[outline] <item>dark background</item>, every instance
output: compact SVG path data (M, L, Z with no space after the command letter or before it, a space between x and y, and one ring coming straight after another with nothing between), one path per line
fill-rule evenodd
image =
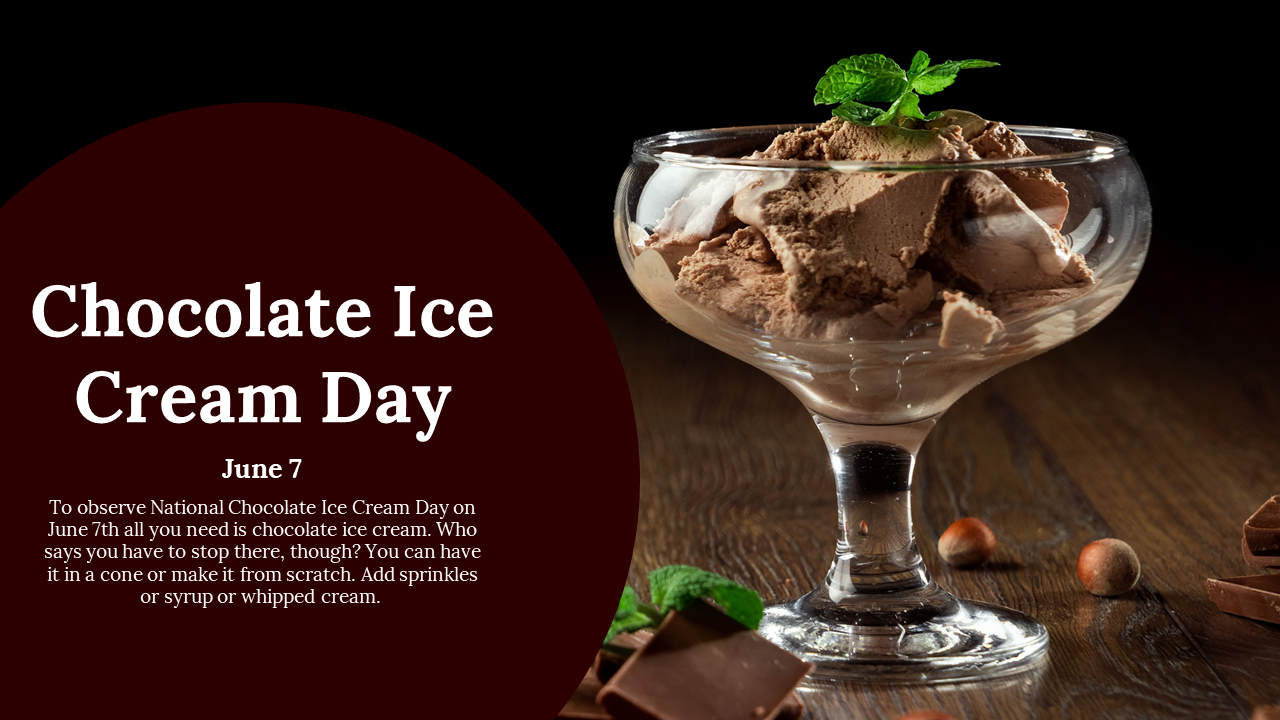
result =
M256 101L307 103L359 113L413 131L463 158L505 188L539 220L584 275L598 297L626 281L614 257L611 224L613 195L635 139L662 132L720 126L821 121L828 113L812 104L813 87L828 65L849 54L880 51L906 66L917 49L925 49L935 61L976 57L1002 63L1000 68L963 71L952 88L922 99L923 111L956 106L1013 124L1052 125L1104 131L1127 138L1150 186L1156 227L1150 262L1174 266L1212 264L1247 271L1280 258L1275 241L1255 229L1271 211L1267 163L1269 113L1261 81L1274 59L1244 18L1132 21L1109 16L1040 26L1029 21L1002 34L967 32L900 39L888 31L861 40L862 28L849 28L842 40L800 41L823 29L839 34L840 17L796 28L784 20L754 19L755 31L730 31L721 24L689 23L645 37L638 20L611 26L589 20L591 31L561 26L522 33L508 24L501 42L467 24L443 28L420 43L370 35L306 41L287 53L251 43L141 51L126 43L93 53L52 42L37 63L25 57L7 77L0 199L6 198L59 159L101 136L153 116L209 104Z

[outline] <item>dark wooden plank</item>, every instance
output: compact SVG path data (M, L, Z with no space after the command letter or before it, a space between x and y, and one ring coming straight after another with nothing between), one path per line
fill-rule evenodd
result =
M1239 312L1229 313L1179 289L1174 273L1155 273L1140 284L1128 312L1030 365L1012 370L1001 379L1010 402L1022 412L1116 533L1136 548L1144 564L1144 577L1244 707L1280 701L1280 627L1223 614L1208 601L1204 579L1263 573L1245 564L1240 551L1241 524L1267 497L1280 491L1280 375L1274 360L1280 344ZM1245 308L1266 308L1274 293L1264 285L1211 275L1206 281L1217 286L1238 286L1233 302Z
M992 381L969 395L944 418L923 451L917 478L921 511L917 533L940 583L962 596L1006 604L1034 615L1051 629L1049 666L1036 689L1034 717L1136 717L1235 718L1243 711L1148 584L1119 598L1097 598L1083 591L1074 574L1078 550L1093 539L1115 535L1054 454L1004 398L1001 382ZM932 543L951 521L970 514L988 521L1000 540L1000 549L989 566L975 570L955 570L937 562Z

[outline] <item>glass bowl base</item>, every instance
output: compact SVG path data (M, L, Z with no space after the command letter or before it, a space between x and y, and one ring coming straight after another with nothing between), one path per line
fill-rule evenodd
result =
M912 592L853 595L835 602L823 586L796 600L767 608L758 633L815 666L809 677L862 681L910 682L969 680L1002 676L1030 669L1048 648L1048 632L1040 622L1021 612L991 604L961 600L932 584Z

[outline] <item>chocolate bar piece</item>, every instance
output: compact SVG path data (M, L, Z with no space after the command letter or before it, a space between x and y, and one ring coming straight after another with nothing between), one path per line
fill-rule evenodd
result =
M1273 496L1260 507L1244 524L1244 539L1248 551L1254 555L1280 553L1280 496Z
M804 706L797 692L793 690L772 719L773 720L801 720L804 712Z
M557 720L614 720L594 699L602 687L595 665L583 679L575 692L557 716ZM801 720L804 712L804 706L797 692L793 690L771 720Z
M1256 554L1251 552L1247 539L1242 539L1242 552L1246 563L1252 566L1259 567L1280 567L1280 553L1268 554Z
M602 686L593 668L587 672L577 689L557 716L557 720L611 720L611 716L597 703L595 698Z
M621 654L603 647L597 654L593 667L601 683L607 682L630 656L630 654ZM652 638L654 633L646 628L635 632L618 635L609 644L614 646L634 651L638 650L648 643Z
M812 667L709 605L698 600L683 611L669 613L651 641L633 655L604 686L596 700L617 720L776 720L793 690Z
M1280 624L1280 574L1263 575L1218 579L1209 579L1205 582L1209 598L1221 611L1266 622Z
M601 683L606 682L615 674L630 655L624 656L603 648L597 655L592 668ZM644 629L631 633L616 636L610 644L635 651L645 646L655 636L652 631ZM804 706L797 692L793 690L781 707L773 720L800 720L803 714ZM600 685L596 684L596 689L600 690Z

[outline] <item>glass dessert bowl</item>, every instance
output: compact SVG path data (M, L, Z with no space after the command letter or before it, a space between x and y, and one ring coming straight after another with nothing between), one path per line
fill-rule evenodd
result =
M821 125L763 126L671 133L638 140L616 197L615 234L623 264L635 287L652 307L681 330L766 372L796 395L812 415L828 447L836 481L838 517L835 557L823 582L806 596L768 608L759 633L815 666L813 676L881 680L960 680L1017 672L1044 653L1049 642L1045 626L1025 614L995 605L958 599L935 584L921 559L912 530L909 492L916 453L940 416L963 394L994 374L1088 331L1120 303L1138 276L1149 240L1150 207L1142 175L1119 137L1079 130L987 124L988 130L1013 131L1020 150L1010 157L958 160L810 160L778 157L784 135L802 155L813 139L833 145L832 122Z

